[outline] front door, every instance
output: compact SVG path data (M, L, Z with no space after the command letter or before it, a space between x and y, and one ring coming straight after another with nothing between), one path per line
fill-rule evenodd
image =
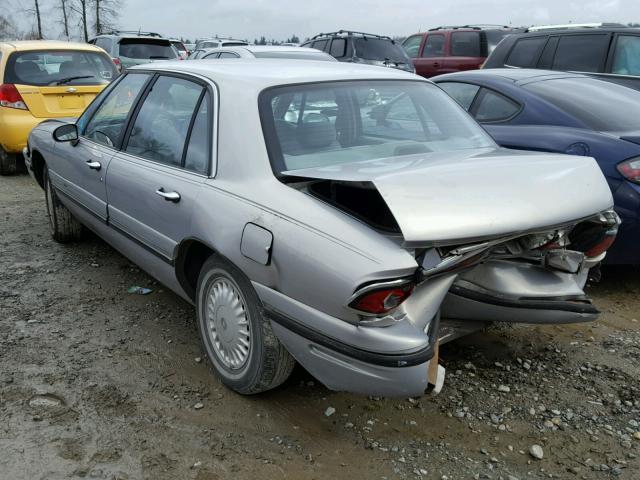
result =
M150 76L146 74L131 74L122 79L115 87L107 92L105 98L97 100L102 102L89 119L82 117L78 123L80 136L79 142L75 144L68 142L55 144L52 158L48 159L49 175L54 186L73 201L103 220L107 221L107 210L105 180L109 165L119 143L131 108Z
M440 33L439 34L429 33L424 43L424 46L420 56L413 59L414 65L416 69L416 73L421 76L428 78L438 74L443 66L444 62L445 48L445 35Z
M203 83L183 77L162 74L157 78L134 118L121 150L112 160L107 181L109 223L116 229L166 261L172 261L176 245L188 234L192 212L201 187L210 171L212 127L212 91Z

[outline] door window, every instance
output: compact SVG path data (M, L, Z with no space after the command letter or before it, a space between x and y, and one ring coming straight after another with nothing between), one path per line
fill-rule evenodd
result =
M205 59L214 59L219 58L219 54L220 53L216 52L214 53L213 53L206 55L201 58Z
M185 142L189 129L190 123L203 92L203 87L196 83L176 77L162 76L156 81L141 107L137 115L128 140L125 151L144 158L173 166L182 166Z
M441 35L429 34L426 41L423 53L423 57L440 57L444 55L445 36Z
M611 73L623 75L629 75L640 76L640 36L620 35L617 40Z
M465 83L449 82L438 83L439 86L466 110L469 110L473 102L480 87L476 85Z
M111 147L118 146L129 113L137 98L150 76L149 74L135 74L131 73L126 75L110 92L104 101L97 110L84 129L83 136L96 142ZM79 122L80 129L83 130L81 122Z
M453 32L451 35L451 56L478 57L482 56L480 41L480 32L475 31L473 32Z
M479 101L478 107L474 107L476 120L481 123L484 122L494 122L507 120L516 114L520 110L520 106L515 102L508 98L491 90L484 89Z
M194 120L190 135L185 158L184 168L202 174L207 174L208 170L210 155L210 149L212 130L209 124L210 96L207 91L202 99Z
M402 45L405 50L407 54L410 58L415 58L419 56L419 51L423 36L421 35L413 35L404 41L403 45Z
M540 52L547 40L547 36L537 37L525 38L518 40L512 49L505 63L506 65L515 67L526 68L530 68L535 66Z
M221 52L218 58L238 58L238 55L234 53L228 52Z
M609 36L605 34L592 34L590 35L570 35L561 37L556 51L556 55L553 64L553 70L588 72L598 72L603 64L609 45Z
M328 40L324 39L326 40L321 40L313 42L312 47L313 48L323 51L324 51L325 48L328 42Z
M335 58L343 58L346 54L346 39L342 38L337 38L332 41L329 54Z

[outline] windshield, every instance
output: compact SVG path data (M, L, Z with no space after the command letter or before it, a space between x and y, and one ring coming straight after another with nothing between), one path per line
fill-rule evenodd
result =
M475 121L453 100L439 88L429 83L417 81L354 81L290 86L266 90L260 96L260 111L272 164L276 172L316 167L424 153L495 147L495 143Z
M538 95L572 115L595 131L606 132L627 132L640 130L640 116L638 112L640 105L640 91L592 78L580 77L573 77L543 81L527 84L524 88Z
M4 83L38 86L71 85L94 85L107 84L117 75L115 67L110 58L103 53L88 51L26 51L13 53L8 59L5 71Z
M394 63L400 63L405 64L411 62L402 48L390 40L386 39L364 37L354 39L355 56L367 60L376 60L383 61L387 60Z
M173 59L177 58L177 52L168 41L156 41L149 39L124 39L120 41L119 56L128 58L149 60L156 59Z

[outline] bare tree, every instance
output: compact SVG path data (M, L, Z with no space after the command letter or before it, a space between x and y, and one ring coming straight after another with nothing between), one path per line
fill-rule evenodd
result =
M70 12L68 6L69 0L60 0L60 3L62 14L64 32L64 36L68 39L70 38L69 23L69 18Z
M0 14L0 39L13 39L16 35L16 33L12 23L4 16Z
M69 5L70 10L77 14L78 16L83 37L82 37L85 42L88 42L89 36L88 29L88 25L89 1L91 0L73 0L73 3Z
M35 39L43 39L41 15L40 4L40 0L33 0L33 6L30 8L25 8L24 11L31 15L35 15L36 23L33 33L35 35Z
M115 29L117 20L119 16L119 12L122 6L122 0L93 0L94 14L94 26L96 34L100 34L106 31Z

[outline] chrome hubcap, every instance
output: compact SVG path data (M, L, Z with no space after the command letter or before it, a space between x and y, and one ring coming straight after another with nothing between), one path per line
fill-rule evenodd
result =
M234 284L226 278L218 278L210 285L207 296L206 311L207 328L215 353L225 367L234 370L242 368L247 362L251 348L250 339L250 325L244 299Z

